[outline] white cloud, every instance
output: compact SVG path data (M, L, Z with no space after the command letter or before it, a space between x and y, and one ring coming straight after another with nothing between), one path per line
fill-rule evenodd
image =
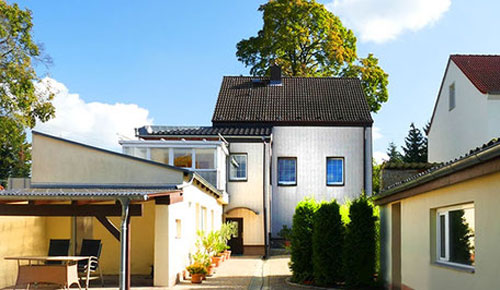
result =
M77 93L70 93L67 87L62 83L50 78L45 78L37 88L49 87L55 94L53 102L56 110L56 117L44 123L38 122L34 130L69 139L99 147L119 151L120 147L118 143L120 136L134 138L134 128L144 125L152 123L152 119L148 117L149 111L134 104L126 104L120 103L110 104L98 102L85 102Z
M385 161L389 160L389 156L384 152L379 151L375 151L374 153L373 151L373 158L374 158L376 163L379 164L383 163Z
M378 140L384 137L383 136L381 133L381 129L378 127L374 126L372 131L372 135L373 141Z
M441 17L449 8L451 4L451 0L333 0L333 2L326 4L326 7L336 15L339 16L346 26L353 29L358 32L362 41L370 41L380 43L394 39L403 32L408 31L416 31L421 29L438 21Z

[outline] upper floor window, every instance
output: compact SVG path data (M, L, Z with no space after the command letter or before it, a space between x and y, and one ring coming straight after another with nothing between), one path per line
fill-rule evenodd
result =
M297 171L297 158L293 157L278 157L278 185L296 185L297 183L297 177L296 179Z
M344 158L340 157L327 157L326 171L328 172L326 174L327 178L327 185L344 185Z
M455 83L454 83L449 86L449 109L450 111L455 108L456 104L455 89Z
M436 234L437 238L436 245L437 261L452 264L468 267L473 267L475 264L475 240L474 236L475 222L475 216L474 204L469 204L438 209L436 219Z
M192 149L182 149L174 148L173 159L173 165L177 167L191 168L192 166Z
M247 180L247 154L231 154L229 160L229 180L232 181L243 181Z
M151 160L162 163L167 164L171 163L169 161L170 157L169 150L168 148L151 148L150 151L151 156Z
M217 152L213 149L197 149L199 148L195 149L195 157L196 169L215 169L215 152Z

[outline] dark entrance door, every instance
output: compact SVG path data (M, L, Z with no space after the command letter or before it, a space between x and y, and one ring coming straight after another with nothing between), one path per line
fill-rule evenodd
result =
M231 238L228 242L229 247L232 252L232 254L242 255L243 253L243 218L226 218L227 223L228 222L235 223L237 227L237 233L236 237Z
M402 285L401 284L402 280L401 273L401 208L400 203L393 204L391 209L392 223L392 285L391 289L396 290L400 290Z

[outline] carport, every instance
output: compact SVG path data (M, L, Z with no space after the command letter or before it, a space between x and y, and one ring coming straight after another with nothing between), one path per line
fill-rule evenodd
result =
M130 289L131 274L130 243L130 217L142 216L143 208L143 203L154 200L155 204L166 205L182 202L183 198L182 190L173 185L149 187L142 185L111 186L106 184L95 184L90 187L85 187L80 185L62 184L54 184L24 189L6 190L0 191L0 216L30 216L53 217L94 217L121 243L120 260L119 285L120 289ZM121 217L120 229L110 221L108 217Z

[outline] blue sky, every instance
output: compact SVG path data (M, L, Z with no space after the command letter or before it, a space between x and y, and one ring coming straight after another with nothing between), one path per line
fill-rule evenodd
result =
M116 134L133 135L132 128L146 122L169 125L209 125L221 81L223 75L246 75L249 71L235 58L236 44L239 40L256 34L262 25L261 13L256 10L264 1L225 1L15 1L22 7L26 7L33 11L35 39L44 44L46 52L53 58L54 63L49 69L50 77L62 92L57 104L59 108L57 120L38 127L42 130L117 150ZM497 15L500 5L498 1L432 0L330 0L320 1L340 17L346 26L353 29L358 38L358 55L365 56L370 52L374 53L389 76L389 100L378 114L374 114L376 132L374 152L384 152L390 140L402 145L410 123L414 122L421 127L429 120L448 57L452 53L498 53L500 19ZM114 112L106 116L102 116L106 112Z

